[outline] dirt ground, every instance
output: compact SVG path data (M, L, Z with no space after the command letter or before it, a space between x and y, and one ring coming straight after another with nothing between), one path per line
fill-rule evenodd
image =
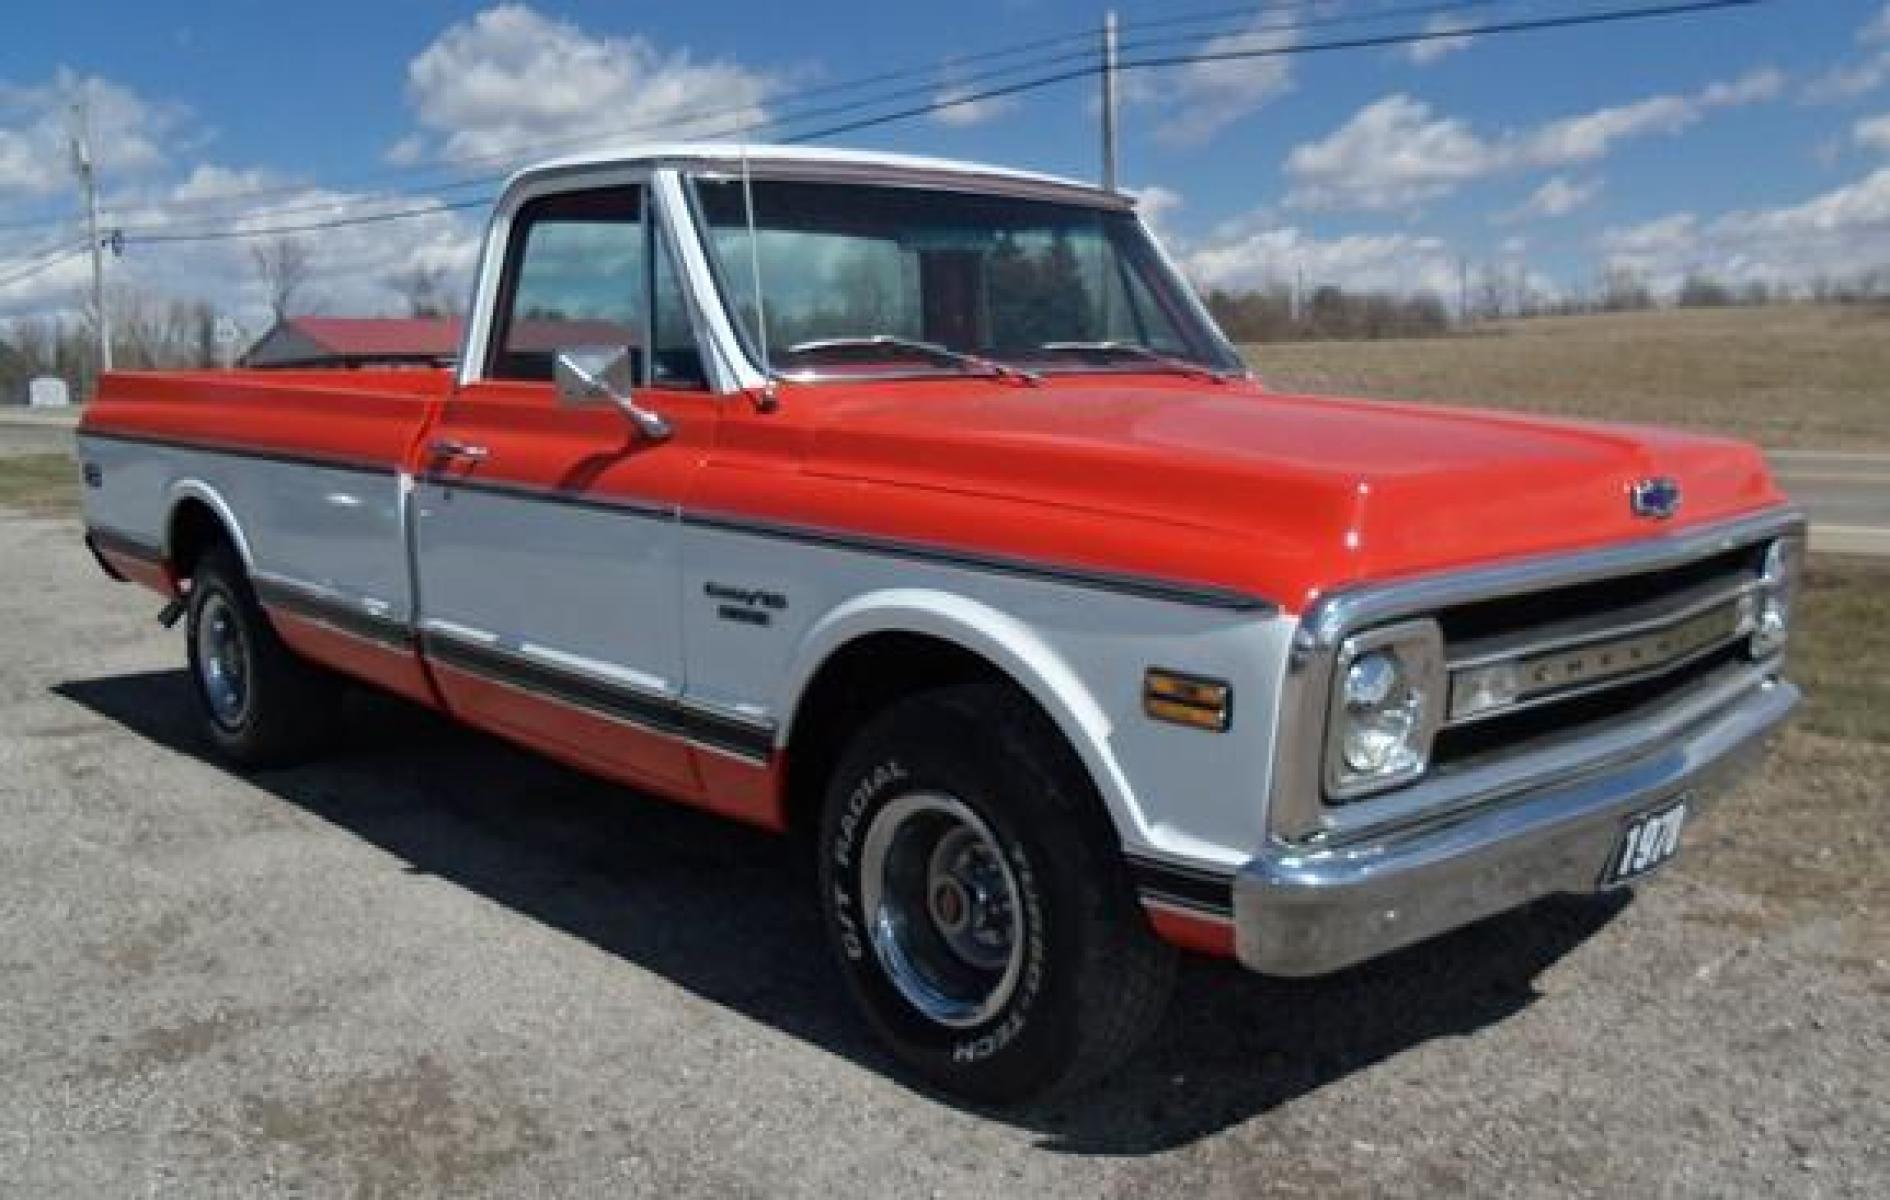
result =
M1662 424L1739 436L1771 448L1890 450L1890 305L1805 305L1754 308L1675 310L1489 323L1465 335L1426 339L1250 345L1243 348L1255 370L1272 385L1287 390L1454 402L1558 415Z
M272 1195L1157 1196L1880 1196L1890 1192L1890 868L1882 787L1890 762L1881 721L1848 722L1847 711L1890 708L1879 686L1813 708L1763 770L1692 827L1678 863L1635 895L1550 901L1331 979L1282 984L1210 962L1189 963L1161 1034L1128 1070L1089 1095L1013 1112L975 1112L904 1084L850 1012L820 939L805 868L791 844L593 782L385 701L358 704L349 742L326 763L244 777L213 763L196 735L177 636L157 629L154 598L99 577L68 518L13 515L0 524L0 1195ZM1872 569L1836 563L1812 593L1803 668L1811 677L1883 678L1882 638L1855 652L1837 640L1886 588Z

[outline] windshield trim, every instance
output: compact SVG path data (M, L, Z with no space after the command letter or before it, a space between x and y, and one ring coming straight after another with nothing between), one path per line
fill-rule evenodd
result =
M1175 300L1192 320L1205 345L1190 350L1225 357L1223 362L1184 360L1217 377L1232 379L1251 377L1251 371L1161 243L1136 212L1132 198L1111 193L1047 196L1031 195L1007 187L987 185L992 177L962 176L945 185L932 176L902 180L872 175L845 178L836 172L800 170L803 164L774 162L766 173L751 168L751 178L780 182L807 182L938 191L946 190L981 196L1024 199L1127 217L1157 265L1170 279ZM734 301L741 294L731 286L711 242L714 232L703 207L698 183L705 181L724 183L740 179L739 170L730 171L724 163L683 170L677 176L701 257L744 365L760 379L809 384L977 377L950 366L903 365L882 371L834 371L811 367L786 369L764 360ZM981 355L1010 369L1041 374L1173 374L1144 362L1127 369L1097 364L1022 364L1009 357ZM1104 196L1120 198L1121 205L1100 202Z

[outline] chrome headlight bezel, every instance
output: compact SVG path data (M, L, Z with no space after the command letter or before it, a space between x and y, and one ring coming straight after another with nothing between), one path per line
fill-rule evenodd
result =
M1433 740L1442 723L1447 679L1441 631L1436 621L1422 618L1368 629L1346 637L1334 657L1325 729L1324 790L1329 801L1346 801L1392 789L1420 778L1428 770ZM1381 769L1361 769L1348 758L1346 746L1368 712L1384 713L1400 707L1408 708L1408 721L1391 759ZM1385 691L1384 702L1358 711L1349 703L1347 682L1354 666L1369 661L1388 661L1396 666L1396 677Z
M1767 544L1761 563L1760 584L1756 593L1757 611L1749 644L1749 653L1754 660L1772 659L1782 655L1789 641L1793 609L1803 572L1806 540L1801 535L1785 534Z

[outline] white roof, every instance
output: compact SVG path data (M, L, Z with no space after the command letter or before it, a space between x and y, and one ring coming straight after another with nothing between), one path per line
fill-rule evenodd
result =
M875 151L797 145L683 142L630 144L605 147L546 160L517 172L506 186L547 173L658 162L718 163L737 170L744 159L754 167L808 166L811 174L841 174L858 179L878 174L896 178L924 176L974 179L1002 190L1062 193L1121 208L1133 205L1133 196L1105 191L1097 185L1041 173L963 161Z

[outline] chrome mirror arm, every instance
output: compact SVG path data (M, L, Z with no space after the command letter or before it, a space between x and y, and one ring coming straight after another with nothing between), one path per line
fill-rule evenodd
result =
M665 441L673 435L673 425L660 414L637 404L630 388L613 383L613 375L627 379L629 372L629 354L623 347L604 349L574 349L557 352L554 362L555 381L560 399L573 405L604 400L620 411L643 438L652 441Z

